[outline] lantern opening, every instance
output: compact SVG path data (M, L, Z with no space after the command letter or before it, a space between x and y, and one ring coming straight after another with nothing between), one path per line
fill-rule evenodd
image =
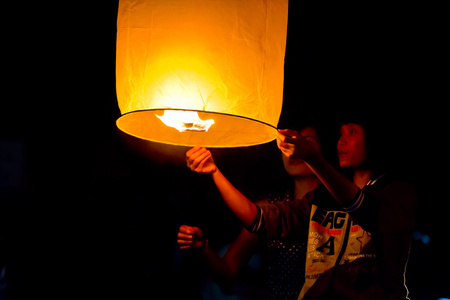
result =
M164 114L161 116L155 114L166 126L172 127L176 129L180 132L193 131L203 132L207 132L211 125L215 123L213 119L201 120L198 115L197 111L177 110L164 110Z
M122 115L117 121L117 127L124 132L136 137L150 141L175 145L186 146L221 147L236 147L256 145L272 141L277 137L277 129L273 125L253 119L240 116L222 113L197 110L187 110L162 108L164 109L156 109L135 111ZM161 119L162 116L170 115L173 112L192 112L201 120L211 121L211 126L208 130L200 131L200 126L185 120L185 124L181 123L186 128L181 131L172 126L167 126Z

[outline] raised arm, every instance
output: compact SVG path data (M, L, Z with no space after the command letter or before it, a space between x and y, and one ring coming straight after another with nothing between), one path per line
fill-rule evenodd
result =
M193 171L200 173L207 173L211 175L219 191L227 205L243 224L246 228L250 228L253 224L258 214L258 209L256 205L245 197L240 191L236 189L220 171L214 162L213 158L210 151L204 148L194 147L187 152L186 155L187 166Z
M277 145L284 155L290 158L303 159L306 163L332 195L343 207L348 207L352 206L354 201L360 190L354 183L343 176L334 168L312 147L310 142L302 136L297 131L289 130L279 130L279 133L277 137Z

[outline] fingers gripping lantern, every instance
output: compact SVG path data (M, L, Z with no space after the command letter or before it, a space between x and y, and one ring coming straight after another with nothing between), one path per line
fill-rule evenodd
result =
M172 1L120 0L117 25L116 84L118 102L122 115L117 121L118 128L131 135L148 140L163 143L188 146L200 145L206 147L234 147L261 144L275 139L277 133L276 129L282 106L285 48L286 44L288 0L200 0L196 1L178 0Z

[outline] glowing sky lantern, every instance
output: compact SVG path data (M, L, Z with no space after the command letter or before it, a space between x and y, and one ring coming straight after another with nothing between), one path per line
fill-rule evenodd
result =
M171 0L150 1L146 0L120 0L117 24L116 82L118 102L122 115L117 121L117 126L126 133L144 139L157 142L184 146L231 147L255 145L271 141L276 137L276 129L282 106L285 49L286 41L288 0Z

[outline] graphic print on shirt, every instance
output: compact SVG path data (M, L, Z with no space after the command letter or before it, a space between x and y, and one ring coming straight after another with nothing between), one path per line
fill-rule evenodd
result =
M305 293L323 273L332 268L338 263L343 264L351 262L361 257L371 257L373 252L371 248L371 235L359 226L353 223L347 212L339 211L329 211L312 204L308 241L305 275L305 283L301 295Z
M335 265L337 257L341 250L344 237L344 229L348 220L347 214L343 212L327 211L313 205L311 215L307 254L306 279L313 279L318 277L318 275L331 268Z

